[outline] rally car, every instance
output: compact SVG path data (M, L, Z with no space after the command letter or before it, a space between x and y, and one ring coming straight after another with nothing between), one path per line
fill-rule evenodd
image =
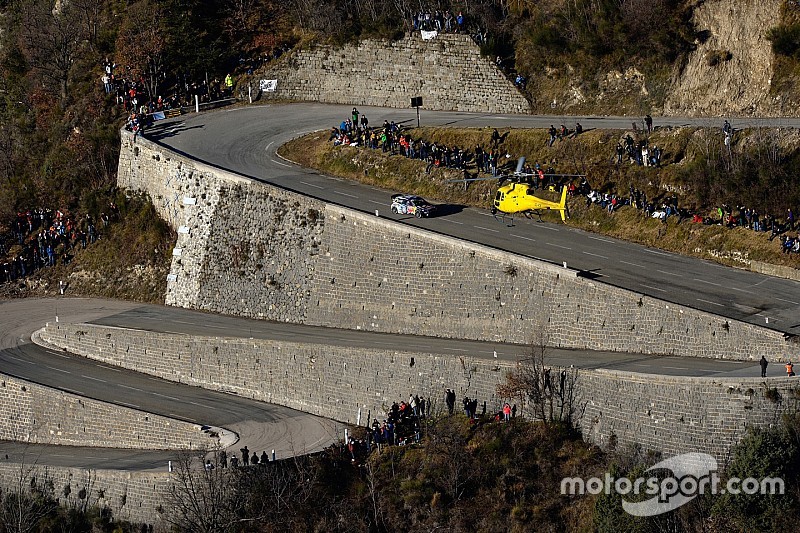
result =
M421 197L415 195L403 194L392 195L391 212L397 214L410 214L419 218L432 216L435 211L435 206L431 204Z

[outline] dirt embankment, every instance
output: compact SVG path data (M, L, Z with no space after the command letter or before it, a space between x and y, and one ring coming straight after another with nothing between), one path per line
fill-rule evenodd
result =
M779 25L782 0L711 0L699 4L693 15L693 23L698 34L697 47L674 80L666 98L664 108L664 115L691 115L714 116L728 115L751 116L773 116L789 112L781 104L781 98L769 95L773 72L773 56L770 43L765 36L767 30Z

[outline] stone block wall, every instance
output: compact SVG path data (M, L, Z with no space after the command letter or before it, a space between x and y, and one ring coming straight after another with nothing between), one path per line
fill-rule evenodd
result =
M441 34L430 41L423 40L415 33L397 41L369 40L339 48L320 44L310 49L294 51L275 66L257 73L251 81L256 88L259 79L277 79L277 91L264 93L262 97L385 107L408 108L412 97L422 96L424 109L500 113L530 113L530 104L490 59L481 56L479 48L468 35Z
M32 464L14 464L2 463L0 467L0 487L13 492L27 491L31 488L30 480L34 479L37 487L45 487L51 483L54 495L62 505L79 507L88 501L88 507L96 506L110 511L113 518L128 521L134 524L146 524L154 526L154 532L168 531L169 526L162 512L167 505L166 500L169 490L170 476L166 471L162 472L128 472L57 467Z
M251 397L350 423L366 423L368 416L380 418L393 401L406 400L411 392L432 400L433 412L443 412L445 388L454 388L460 400L464 395L487 402L487 412L496 412L504 401L496 395L496 387L515 363L464 356L441 355L392 349L368 349L266 340L194 336L147 332L93 325L50 324L42 333L43 340L90 358L134 369L166 379ZM645 449L674 454L699 451L713 454L723 464L749 425L764 426L778 422L783 412L796 408L800 382L795 378L769 378L768 385L780 391L780 401L767 400L765 380L753 378L698 378L670 377L601 370L580 370L578 376L579 424L588 440L604 447L615 439L618 446L640 445Z
M123 132L118 184L149 192L161 214L179 231L166 300L168 304L234 315L336 327L437 336L528 343L544 335L551 345L575 348L737 359L786 358L797 349L778 332L665 302L583 278L573 270L426 231L312 199L202 165L142 138L134 145L128 132Z
M0 439L63 445L147 449L186 449L206 447L212 444L198 425L152 414L126 407L103 402L46 387L10 376L0 374Z
M797 411L800 397L800 380L788 377L754 378L672 377L605 370L581 371L578 380L578 388L585 410L581 424L584 438L605 448L614 438L620 447L635 444L646 450L658 450L669 456L689 452L703 452L713 454L722 466L730 460L732 447L741 439L749 426L766 427L779 423L784 413ZM778 396L771 400L766 393L767 387L778 390Z

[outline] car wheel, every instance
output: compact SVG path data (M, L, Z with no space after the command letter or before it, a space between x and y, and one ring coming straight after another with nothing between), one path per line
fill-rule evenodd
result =
M415 213L415 216L418 218L422 218L423 215L421 211L419 210L418 209Z
M398 214L398 209L396 207L392 206L391 208L391 212L395 214Z

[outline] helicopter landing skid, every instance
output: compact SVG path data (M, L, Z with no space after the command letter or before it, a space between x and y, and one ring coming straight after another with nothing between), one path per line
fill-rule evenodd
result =
M503 212L500 218L497 217L497 212L493 210L492 214L495 220L504 224L508 227L514 227L513 218L514 217L509 215L509 219L510 223L506 224L506 214L504 213Z

